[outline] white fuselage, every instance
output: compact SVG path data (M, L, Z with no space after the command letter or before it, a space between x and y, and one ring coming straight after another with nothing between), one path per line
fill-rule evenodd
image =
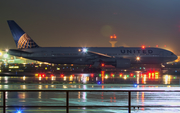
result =
M176 58L177 60L177 56L171 52L167 50L158 48L153 48L151 47L143 49L139 47L113 47L115 48L109 47L88 47L87 50L89 51L93 51L93 52L102 54L106 55L111 56L110 58L96 54L87 52L88 53L85 53L81 51L78 51L83 48L81 47L40 47L38 48L22 49L18 51L24 51L22 52L16 52L12 50L9 51L9 54L16 56L18 56L34 60L45 62L60 64L66 63L67 64L92 64L101 60L110 64L114 62L119 58L130 59L131 63L138 63L153 64L157 64L175 60ZM140 57L140 59L141 60L137 61L136 57Z

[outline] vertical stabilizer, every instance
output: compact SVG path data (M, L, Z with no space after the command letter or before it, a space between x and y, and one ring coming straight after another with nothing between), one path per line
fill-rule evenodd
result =
M35 48L40 47L26 34L28 33L26 33L16 24L17 23L12 20L9 20L7 21L9 26L15 42L16 43L16 47L20 49L27 48Z

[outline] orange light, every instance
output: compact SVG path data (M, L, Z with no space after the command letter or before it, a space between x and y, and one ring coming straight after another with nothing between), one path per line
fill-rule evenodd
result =
M143 44L142 49L145 49L145 46Z
M95 74L91 74L91 77L95 76L93 75Z
M149 80L151 77L151 73L149 71Z
M130 76L133 76L133 73L131 73Z
M100 65L103 67L106 65L103 63Z
M166 45L163 46L166 47Z
M116 35L114 33L114 38L116 38Z
M52 74L49 76L53 77L55 75Z
M110 36L111 40L113 37L114 36Z
M158 47L158 45L155 46Z
M41 77L41 74L39 74L39 77Z
M63 79L64 75L63 74L60 75Z

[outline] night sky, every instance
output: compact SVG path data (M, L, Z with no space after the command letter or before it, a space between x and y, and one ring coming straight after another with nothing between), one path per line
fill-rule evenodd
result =
M134 47L143 45L148 46L154 47L158 45L163 48L165 44L169 49L173 50L176 54L180 55L180 0L0 0L0 48L3 49L7 48L12 49L16 48L15 44L8 26L7 20L15 20L20 26L39 46L46 47L58 47L62 46L69 47L77 47L81 46L94 47L110 47L109 38L110 35L116 34L118 39L116 46L130 46Z

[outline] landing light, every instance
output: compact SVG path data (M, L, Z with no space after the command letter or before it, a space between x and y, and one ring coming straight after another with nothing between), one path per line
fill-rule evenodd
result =
M88 51L87 48L83 48L83 52L86 53Z
M136 57L136 60L139 61L140 59L140 57Z

